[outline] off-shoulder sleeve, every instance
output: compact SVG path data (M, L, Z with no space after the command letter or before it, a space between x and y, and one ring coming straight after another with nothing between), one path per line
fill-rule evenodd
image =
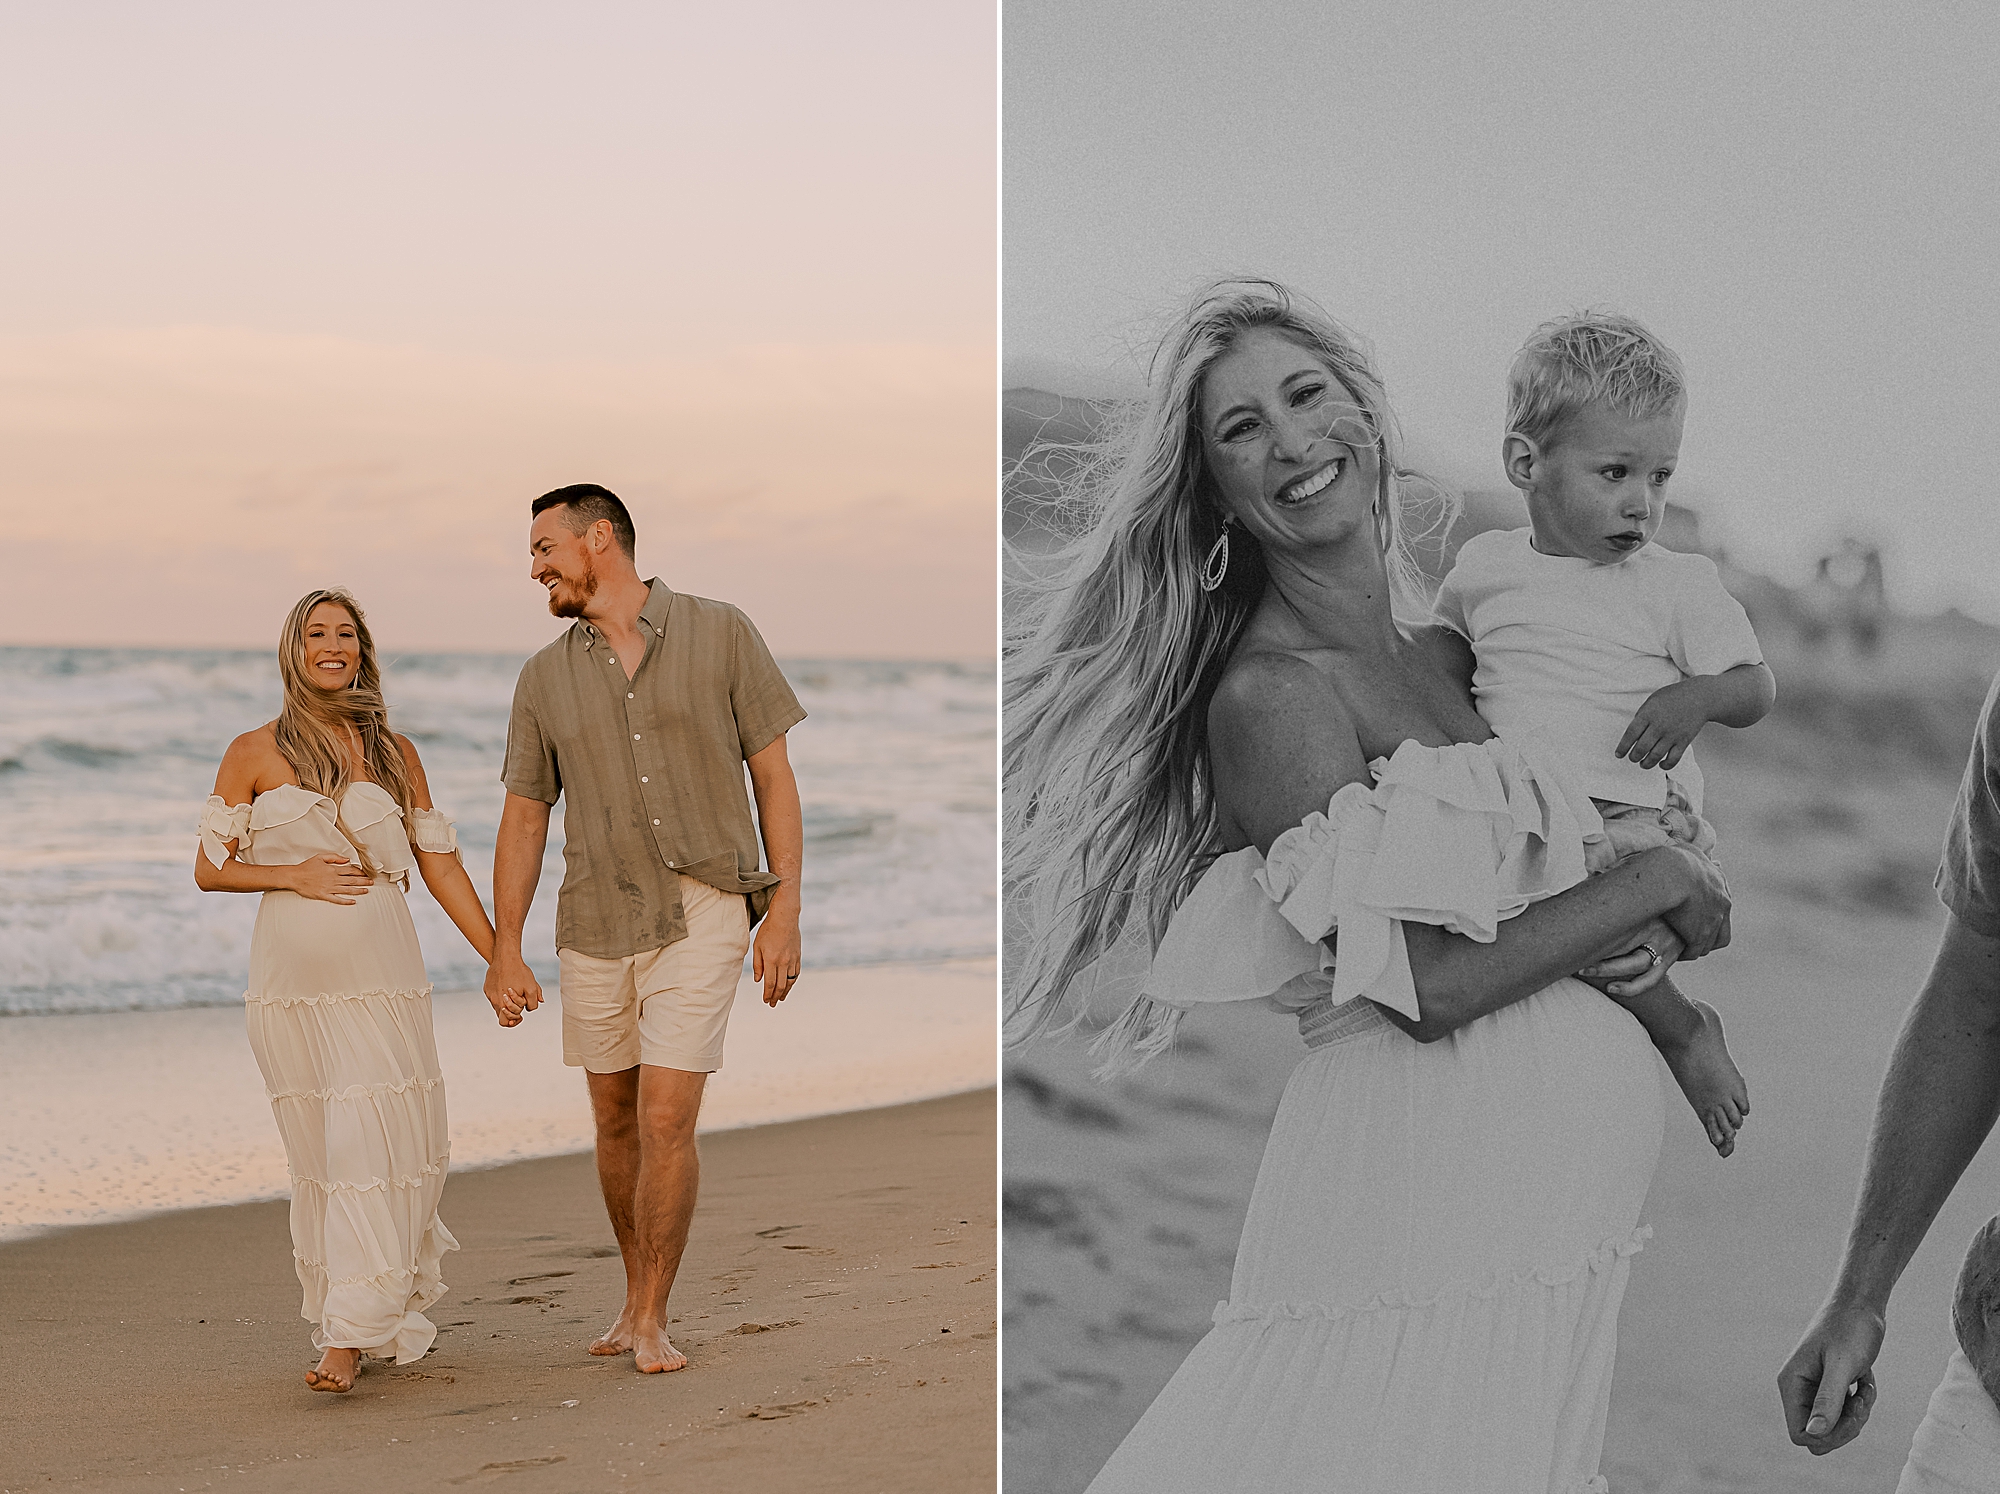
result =
M1351 784L1273 843L1268 859L1250 848L1218 859L1175 915L1146 980L1141 999L1176 1011L1211 1002L1266 998L1296 1007L1325 994L1337 1005L1364 996L1415 1020L1422 1018L1402 929L1406 922L1428 923L1485 943L1494 939L1500 922L1586 877L1585 840L1603 837L1602 823L1586 794L1571 786L1545 745L1531 738L1526 744L1491 742L1432 749L1407 742L1389 759L1376 761L1374 786ZM1171 1029L1171 1020L1158 1012L1135 1017L1133 1030Z
M459 850L454 822L436 809L413 809L405 819L413 846L418 850L436 854L457 854Z
M235 840L242 849L248 836L252 809L250 804L228 806L220 796L212 795L206 801L198 826L203 851L214 866L220 869L229 858L228 841Z

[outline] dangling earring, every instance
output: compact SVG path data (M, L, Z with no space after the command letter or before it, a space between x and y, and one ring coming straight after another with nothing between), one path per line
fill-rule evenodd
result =
M1211 549L1198 573L1198 582L1203 592L1213 592L1221 586L1226 575L1230 557L1229 530L1234 521L1233 516L1226 519L1217 540Z
M1388 516L1384 507L1382 496L1378 493L1372 509L1378 534L1378 546L1386 557L1390 549L1391 533Z

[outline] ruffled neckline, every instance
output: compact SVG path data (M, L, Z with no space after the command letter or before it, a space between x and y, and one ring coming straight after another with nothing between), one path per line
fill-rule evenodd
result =
M1174 913L1138 997L1103 1039L1115 1062L1121 1049L1139 1057L1169 1045L1179 1013L1194 1006L1262 998L1290 1008L1342 1005L1364 996L1415 1021L1422 1017L1402 931L1406 921L1435 925L1482 943L1494 940L1499 922L1585 878L1585 841L1603 835L1601 818L1540 733L1523 738L1430 746L1411 740L1369 763L1370 781L1350 783L1273 842L1268 857L1251 846L1218 856Z
M401 814L400 808L387 790L371 781L355 780L343 792L340 805L336 806L333 798L296 784L284 784L256 795L251 802L250 829L259 830L295 821L322 804L344 811L349 829L357 831L377 823L392 813Z

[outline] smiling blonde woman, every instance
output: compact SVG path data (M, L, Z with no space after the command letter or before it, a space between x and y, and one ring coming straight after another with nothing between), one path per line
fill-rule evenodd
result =
M407 1363L427 1353L437 1331L423 1312L445 1293L439 1262L457 1243L437 1215L449 1154L444 1096L432 1032L429 983L404 895L413 867L483 960L492 956L492 925L458 857L454 827L432 804L420 758L409 740L389 731L375 650L359 605L343 590L319 590L300 599L286 619L278 648L285 702L278 718L233 740L201 819L195 878L204 891L261 892L245 1000L248 1031L284 1142L294 1189L290 1222L305 1317L323 1357L304 1377L314 1391L351 1390L363 1353Z
M1223 282L1192 301L1160 347L1149 398L1117 442L1082 461L1075 543L1053 562L1009 649L1003 766L1009 891L1031 934L1007 971L1017 1039L1076 1025L1099 973L1142 939L1154 955L1144 982L1099 1042L1114 1067L1164 1051L1186 1011L1212 1002L1263 1001L1295 1016L1305 1051L1287 1085L1256 1180L1227 1298L1205 1336L1091 1485L1092 1494L1339 1489L1344 1494L1597 1494L1618 1307L1643 1231L1637 1219L1661 1143L1663 1108L1648 1041L1631 1015L1572 974L1635 989L1671 962L1638 949L1696 958L1727 941L1728 898L1714 868L1684 848L1653 848L1586 882L1581 837L1591 806L1547 753L1496 741L1469 699L1470 657L1427 617L1407 545L1428 524L1398 462L1384 389L1359 343L1307 300L1271 282Z

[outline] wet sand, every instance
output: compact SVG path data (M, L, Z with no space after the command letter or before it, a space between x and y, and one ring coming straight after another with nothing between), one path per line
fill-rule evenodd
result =
M587 1154L552 1157L451 1176L441 1214L465 1247L444 1262L451 1291L429 1314L442 1330L431 1355L411 1366L370 1364L349 1396L310 1393L300 1377L313 1364L281 1200L169 1213L0 1244L0 1394L9 1410L0 1442L0 1490L476 1489L498 1484L515 1494L606 1489L974 1490L993 1487L996 1363L994 1171L996 1098L990 1089L924 1102L702 1136L703 1194L672 1304L674 1340L691 1358L688 1370L654 1377L583 1351L622 1301L622 1272Z
M289 1187L285 1157L245 1034L243 1009L238 1007L0 1018L0 1087L8 1123L0 1135L0 1240L161 1210L285 1196ZM778 1009L763 1006L756 983L742 980L732 1015L725 1066L707 1086L699 1127L709 1131L899 1104L993 1084L995 961L988 960L811 969ZM517 1029L500 1029L483 995L461 990L433 995L434 1025L446 1085L454 1169L587 1149L593 1138L582 1071L563 1065L558 992Z

